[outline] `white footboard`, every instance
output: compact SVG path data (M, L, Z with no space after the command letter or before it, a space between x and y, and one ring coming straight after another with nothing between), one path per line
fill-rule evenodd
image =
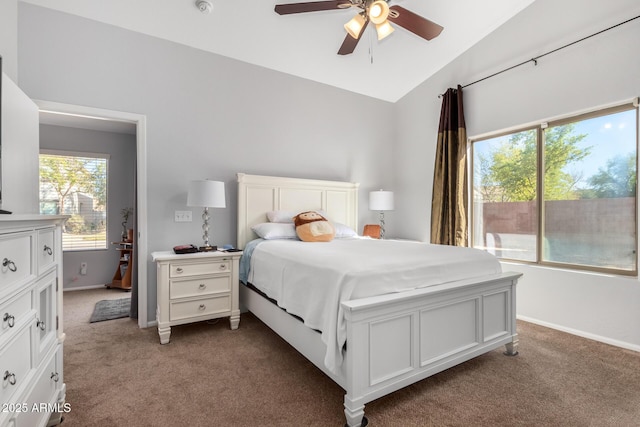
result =
M508 354L517 354L517 343L515 303L515 286L520 273L505 273L481 280L471 280L436 286L414 291L350 301L343 303L347 325L347 347L344 371L346 384L345 413L348 425L354 427L361 426L366 403L505 344Z

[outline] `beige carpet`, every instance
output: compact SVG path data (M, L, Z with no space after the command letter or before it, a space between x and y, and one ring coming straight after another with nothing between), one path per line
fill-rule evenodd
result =
M133 319L119 319L90 324L89 319L96 301L110 297L122 298L123 294L113 290L65 292L65 379L71 412L65 415L63 426L340 426L344 425L342 390L251 314L242 315L240 329L231 332L227 318L213 324L203 323L173 327L170 344L161 346L155 328L140 330ZM364 408L371 426L640 426L640 354L584 339L524 322L519 322L520 356L507 357L497 350L370 403Z

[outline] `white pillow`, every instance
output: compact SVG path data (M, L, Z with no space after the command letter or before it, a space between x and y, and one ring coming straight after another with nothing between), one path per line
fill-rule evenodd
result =
M298 239L295 229L294 223L279 223L271 222L269 223L263 223L257 224L251 227L254 232L260 237L267 240L284 239Z
M267 212L267 217L269 222L276 223L294 223L293 219L299 212L291 211L277 210L275 211L271 211Z
M335 237L333 238L341 238L356 237L358 233L348 226L344 224L338 223L333 223L335 230Z

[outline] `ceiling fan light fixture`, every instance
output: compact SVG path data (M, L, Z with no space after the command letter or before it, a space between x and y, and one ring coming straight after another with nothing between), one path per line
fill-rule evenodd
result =
M391 25L388 20L381 24L377 24L376 27L377 34L378 38L378 40L381 40L390 35L394 30L394 29Z
M386 21L389 14L389 7L386 1L382 0L377 0L370 5L368 11L368 15L371 22L377 25L382 24Z
M345 30L347 31L349 35L355 39L359 38L360 33L366 22L364 15L359 13L347 23L344 26Z

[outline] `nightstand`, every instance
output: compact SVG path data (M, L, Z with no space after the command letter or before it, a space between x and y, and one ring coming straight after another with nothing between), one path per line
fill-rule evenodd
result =
M240 321L239 298L239 262L242 252L227 253L218 251L176 255L173 251L152 252L152 259L157 265L157 314L158 332L161 344L166 344L170 342L171 326L225 317L230 317L230 329L237 329Z

